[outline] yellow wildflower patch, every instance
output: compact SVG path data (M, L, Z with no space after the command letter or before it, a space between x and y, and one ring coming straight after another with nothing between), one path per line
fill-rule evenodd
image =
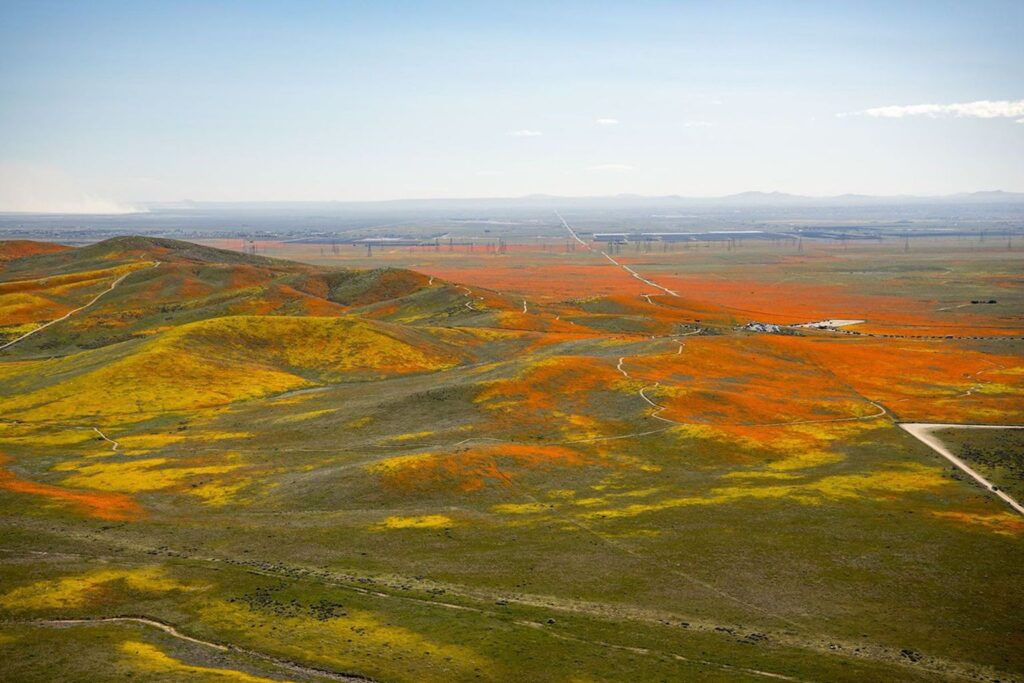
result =
M76 473L61 482L66 485L75 487L109 491L130 492L155 491L174 487L191 478L204 475L221 474L234 470L242 465L235 464L199 466L173 466L175 461L168 458L152 458L126 462L111 462L107 461L75 466L66 462L60 469L69 469L73 467Z
M383 521L378 528L391 529L424 528L444 528L453 526L454 522L450 517L443 515L423 515L419 516L390 516Z
M109 437L115 438L119 444L119 450L135 453L144 453L183 441L186 437L179 434L143 434L124 436L119 436L108 434Z
M377 473L388 473L398 471L406 466L421 462L428 461L436 455L429 453L414 454L401 456L397 456L381 460L372 464L367 467L369 471Z
M272 619L254 619L254 611L240 604L217 601L207 604L200 612L200 620L233 642L243 642L254 648L269 649L286 657L342 670L373 669L388 672L399 666L404 677L414 680L427 678L439 680L457 678L456 673L488 668L489 662L469 647L438 641L416 631L388 622L373 612L348 609L346 616L325 620L304 616L276 616Z
M118 648L127 658L126 663L132 668L163 676L186 677L200 677L204 680L214 680L233 681L239 683L276 683L277 679L264 678L233 670L190 665L171 657L151 644L129 640L119 644Z
M185 491L190 495L201 498L204 504L216 507L224 506L235 501L238 493L249 485L250 481L247 478L239 481L227 482L216 481L190 487Z
M751 471L742 470L727 473L722 476L723 479L760 479L783 480L799 479L803 475L790 472L757 470Z
M397 441L407 441L414 440L430 436L436 433L433 431L422 431L418 432L395 435L386 440Z
M786 472L792 470L802 470L843 461L845 457L840 454L816 449L799 452L768 464L767 469L779 472Z
M287 424L306 421L318 417L336 412L336 409L323 409L283 416L275 420L279 424Z
M0 442L4 443L34 446L47 446L62 447L79 446L98 439L98 435L90 428L58 429L46 428L40 429L29 428L16 430L5 430L4 434L0 436ZM110 451L109 443L102 450Z
M670 498L650 503L628 505L622 508L604 509L584 514L589 518L624 518L684 506L725 504L745 499L789 499L806 505L818 505L830 501L862 498L877 499L889 498L894 494L933 490L949 485L950 481L942 477L938 469L922 465L910 464L900 468L864 474L834 475L807 482L761 486L751 484L714 488L708 495Z
M155 566L133 569L100 570L80 575L40 581L13 590L0 597L0 606L15 611L42 609L61 609L79 607L89 603L96 597L100 596L104 587L119 581L130 591L149 593L202 590L206 587L184 584L168 576L163 568Z
M123 347L123 356L110 361L108 349L91 350L43 361L23 369L33 375L13 378L13 382L32 382L41 377L62 377L61 381L9 396L0 403L5 414L28 419L81 419L86 416L119 415L131 420L151 412L193 410L273 395L311 386L310 372L329 382L355 376L367 379L396 374L437 370L455 366L462 360L461 352L420 332L358 319L274 316L233 316L189 323Z
M536 502L531 502L527 503L513 503L499 504L492 506L491 510L496 513L513 514L522 514L542 512L548 510L552 506Z

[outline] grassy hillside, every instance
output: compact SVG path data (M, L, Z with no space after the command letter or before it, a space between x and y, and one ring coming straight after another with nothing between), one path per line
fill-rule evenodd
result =
M18 259L0 277L0 311L4 314L0 332L8 341L100 297L85 310L49 329L46 337L33 335L5 353L9 357L53 356L138 339L186 324L226 316L342 316L357 308L389 306L393 317L408 317L411 310L418 311L417 319L439 321L468 310L463 305L464 295L451 287L440 288L429 297L418 296L427 290L427 277L393 268L373 271L335 271L164 239L148 238L116 238L78 249Z
M52 359L13 365L3 379L8 392L0 399L0 410L12 418L78 420L99 416L114 416L121 420L162 411L189 410L256 398L325 382L356 381L449 368L469 357L458 349L423 332L348 317L330 318L249 316L230 316L181 325L140 340Z
M14 260L0 275L0 306L7 340L35 331L0 352L0 672L9 680L735 681L1021 680L1024 675L1024 607L1018 586L1024 519L896 425L900 419L998 424L1019 421L1024 363L1018 341L863 337L807 329L761 334L715 304L650 292L536 297L390 267L347 270L244 255L170 240L128 238ZM1010 484L1017 436L996 431L956 447Z

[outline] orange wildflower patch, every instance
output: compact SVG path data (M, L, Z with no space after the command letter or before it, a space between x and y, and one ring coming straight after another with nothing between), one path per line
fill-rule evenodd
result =
M884 334L891 333L920 336L971 335L1019 335L1023 331L1018 322L1006 316L994 315L996 309L949 307L938 309L936 301L915 296L901 296L882 291L866 292L855 284L839 284L822 281L822 272L799 279L791 274L792 270L763 265L744 270L734 267L726 268L712 275L680 273L681 263L659 262L657 258L617 257L620 262L636 268L640 273L688 298L725 308L736 317L788 324L828 319L861 319L867 322L851 329ZM897 279L890 291L898 290L903 283Z
M997 320L976 316L961 315L949 318L947 322L937 319L931 322L917 323L893 322L869 320L850 329L861 332L881 335L896 334L907 337L1010 336L1024 336L1024 327L1001 324Z
M0 294L46 290L65 287L78 284L90 284L118 277L126 272L138 269L140 266L131 265L127 266L118 266L107 268L39 278L15 280L7 282L0 282Z
M195 299L215 294L223 296L228 293L264 285L273 279L274 274L267 270L248 265L198 264L185 261L181 262L165 262L150 281L144 291L150 301L166 301L180 303L182 299Z
M949 512L933 511L931 514L939 518L979 530L1007 536L1019 536L1024 535L1024 518L1014 513L1006 512L991 514L963 512Z
M369 305L380 301L402 297L410 295L418 291L427 285L429 278L423 274L406 270L390 269L377 272L373 286L351 299L349 303L354 307Z
M654 279L686 296L727 307L737 314L784 324L807 322L831 318L862 319L900 323L925 324L930 320L920 314L922 307L928 305L914 299L903 297L859 294L845 287L823 283L807 283L778 280L774 282L744 279L705 278L679 275L663 276L652 274Z
M770 336L751 337L690 337L685 340L683 353L628 357L626 365L631 377L645 382L650 387L644 391L655 403L667 407L662 416L680 422L698 422L725 425L767 424L838 419L868 415L878 410L798 351L775 346Z
M0 318L4 325L19 325L52 320L61 316L71 310L72 306L57 302L35 294L25 293L16 293L12 294L0 294Z
M622 377L606 359L582 356L559 356L532 364L518 377L494 381L486 386L476 397L477 401L497 410L508 409L535 411L569 411L587 406L591 393L617 383Z
M30 481L18 478L16 474L5 468L0 468L0 489L18 493L41 496L49 499L73 504L77 510L89 516L112 521L123 521L137 519L143 515L143 510L131 497L119 493L79 490ZM10 458L0 455L0 463L10 462Z
M554 332L576 336L581 336L584 331L578 325L574 325L567 321L558 319L550 315L539 315L532 313L524 313L513 311L502 311L497 314L497 326L503 329L512 330L547 332Z
M151 277L147 282L135 285L138 289L140 302L150 305L166 302L180 303L181 299L195 299L212 293L213 288L199 279L196 267L188 264L170 262L162 264L159 270L154 272L155 277Z
M297 301L301 306L302 315L327 317L345 314L346 307L315 295L304 292L285 284L273 285L268 293L270 300L279 305L292 305Z
M706 319L719 314L719 310L679 297L674 297L662 292L654 291L645 286L643 294L650 296L650 301L643 296L629 295L616 295L601 299L600 303L619 315L637 315L672 323L692 323L697 319Z
M254 266L242 264L231 266L228 287L230 289L242 289L261 285L271 279L271 274L265 269Z
M325 299L328 297L330 290L329 284L325 278L321 276L309 276L300 280L295 286L299 290L305 293L316 297Z
M43 254L54 253L71 249L72 248L61 244L28 240L9 240L7 241L0 241L0 263L1 263L39 254Z
M588 464L588 458L580 452L562 446L534 446L515 444L468 447L445 453L424 453L391 458L372 465L369 470L379 475L386 488L404 492L451 491L472 492L491 486L507 486L523 470L546 470L556 467L579 467Z
M195 278L185 278L181 282L177 292L177 296L187 300L202 297L210 294L215 290L210 285Z
M639 293L650 289L632 277L621 268L616 268L598 256L590 264L574 263L538 264L537 260L510 261L502 260L482 266L470 266L442 264L417 264L417 269L432 276L506 293L515 293L540 302L560 301L571 298L619 294L626 292Z
M724 476L728 478L738 478L782 476L842 461L846 458L835 446L853 443L864 433L880 427L883 423L872 420L852 420L848 421L796 424L781 426L740 426L730 425L709 427L701 426L690 431L693 436L721 439L738 446L733 456L733 461L748 464L758 463L759 470L737 470ZM773 456L766 460L765 455Z
M773 337L771 344L806 354L861 394L882 403L900 418L905 420L985 423L1019 419L1021 402L1024 398L1024 362L1020 357L983 353L955 347L946 342L923 342L903 340L835 339L804 337Z
M109 285L115 279L135 268L121 266L112 268L48 277L0 282L0 320L5 325L15 325L52 320L85 303Z

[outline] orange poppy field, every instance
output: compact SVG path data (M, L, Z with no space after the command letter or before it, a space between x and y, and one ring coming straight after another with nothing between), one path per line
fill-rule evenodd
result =
M1024 517L992 488L1012 497L1022 475L1017 427L1024 423L1024 269L1014 248L953 238L868 242L794 240L609 245L559 236L503 244L362 247L277 240L249 243L224 238L196 244L159 238L116 238L72 249L34 242L0 243L0 655L12 677L58 680L373 680L1014 681L1024 676L1024 604L1020 588ZM912 432L920 423L948 425L947 445L992 486L984 486Z

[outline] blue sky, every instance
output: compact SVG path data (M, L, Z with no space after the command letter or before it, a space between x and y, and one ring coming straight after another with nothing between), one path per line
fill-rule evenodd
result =
M143 200L304 200L619 193L709 195L751 190L821 193L931 194L999 188L1024 189L1024 3L1018 2L483 2L64 2L0 0L0 209L115 210Z

